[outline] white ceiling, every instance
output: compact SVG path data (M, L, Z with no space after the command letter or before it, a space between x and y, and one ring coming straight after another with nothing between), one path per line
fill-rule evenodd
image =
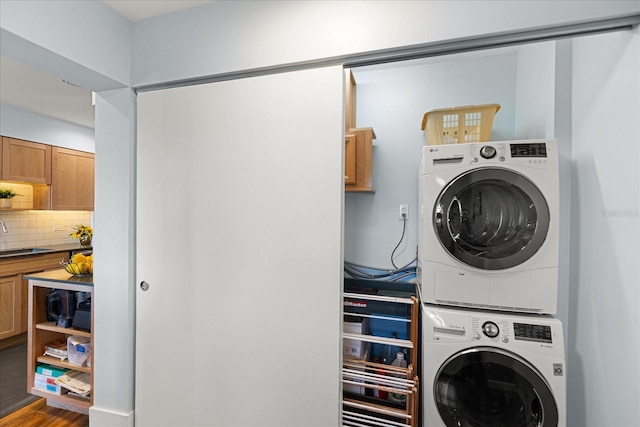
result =
M94 128L94 108L91 102L92 95L90 91L64 82L57 78L7 57L0 56L0 102L40 114L87 127ZM102 0L106 4L128 20L132 22L210 3L215 0Z
M102 0L102 1L128 20L133 22L148 18L157 16L210 3L217 0Z

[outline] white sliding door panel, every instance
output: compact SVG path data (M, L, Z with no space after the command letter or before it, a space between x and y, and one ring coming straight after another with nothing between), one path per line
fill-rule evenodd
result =
M136 318L136 426L334 426L339 424L340 397L339 393L341 306L343 157L342 68L330 67L143 93L138 96L137 185L137 282L149 282L148 292L138 289Z

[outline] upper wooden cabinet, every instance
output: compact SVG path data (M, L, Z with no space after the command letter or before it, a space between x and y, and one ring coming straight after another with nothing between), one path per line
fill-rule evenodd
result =
M376 137L372 128L351 128L345 136L345 192L373 192L375 191L372 185L372 142Z
M1 179L7 181L24 182L38 184L51 184L52 180L51 158L52 154L52 147L48 145L6 137L2 137L2 154L0 155L1 169Z
M53 147L52 154L51 208L54 210L94 210L94 180L95 158L93 153L83 152L75 150Z
M361 128L356 128L356 83L353 75L351 71L346 68L344 80L345 86L344 90L345 98L345 155L344 159L345 169L345 192L373 192L375 191L372 185L372 142L376 137L373 129L369 127Z
M345 72L345 131L348 132L352 128L356 128L356 83L353 75L350 70L346 69Z

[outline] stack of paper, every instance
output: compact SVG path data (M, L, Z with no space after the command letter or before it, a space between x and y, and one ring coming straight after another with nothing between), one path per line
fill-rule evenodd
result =
M68 358L67 346L67 342L62 340L58 340L52 342L45 345L44 355L46 355L57 358L63 361Z
M88 395L91 391L90 378L90 374L88 373L71 370L56 378L56 383L69 390L72 392L84 397Z

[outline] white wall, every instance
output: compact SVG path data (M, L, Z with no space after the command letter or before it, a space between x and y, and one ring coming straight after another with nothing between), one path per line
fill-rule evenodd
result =
M555 43L541 43L529 44L518 47L516 90L516 112L515 123L516 133L515 138L520 139L555 138L554 126L555 74Z
M134 120L135 114L135 101L133 93L129 88L97 93L96 99L96 127L95 234L104 233L104 237L93 247L97 260L94 271L95 294L94 319L96 325L94 362L95 366L94 392L94 405L90 412L92 426L124 426L133 424L134 387L135 285L134 279L135 265L135 166Z
M133 27L132 66L132 86L139 86L291 63L304 62L356 53L437 42L512 31L526 28L535 29L561 23L581 21L603 16L615 16L640 11L640 6L637 1L497 1L469 1L447 0L417 1L223 1L139 22Z
M640 332L640 274L638 261L640 257L640 215L639 211L640 189L640 32L630 31L575 39L573 43L572 149L571 264L571 286L569 296L570 318L568 331L568 402L571 425L576 427L607 426L626 427L637 426L640 418Z
M54 146L95 153L94 129L31 112L8 104L0 104L0 135L42 143Z
M399 267L410 262L416 257L417 243L418 168L422 148L425 144L425 135L421 128L424 113L430 110L456 106L498 103L502 106L495 118L491 140L512 139L515 135L517 54L515 49L500 49L472 54L456 55L352 69L357 85L357 127L373 127L376 134L373 151L373 184L376 193L345 193L345 260L381 268L392 268L390 256L401 237L403 224L398 217L399 204L409 204L409 216L405 238L396 252L395 263Z
M131 24L101 1L81 1L65 0L49 1L27 0L3 0L0 4L0 49L3 56L7 56L87 89L95 91L111 89L129 84L131 57Z

